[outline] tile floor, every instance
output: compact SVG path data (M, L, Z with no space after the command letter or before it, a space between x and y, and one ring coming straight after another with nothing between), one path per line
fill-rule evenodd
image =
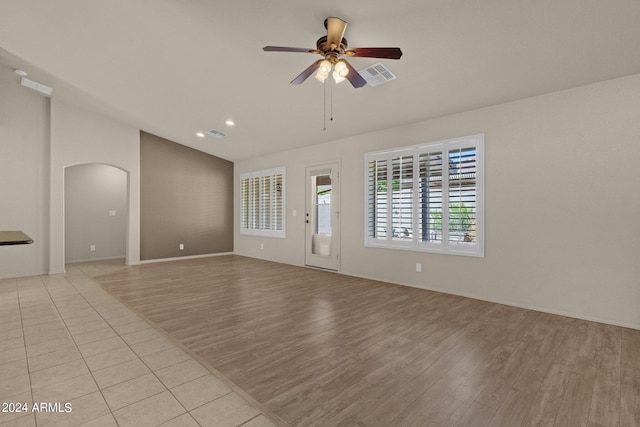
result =
M229 426L262 427L275 425L227 383L164 335L103 290L91 277L122 267L120 262L68 264L66 274L0 280L0 411L0 426Z

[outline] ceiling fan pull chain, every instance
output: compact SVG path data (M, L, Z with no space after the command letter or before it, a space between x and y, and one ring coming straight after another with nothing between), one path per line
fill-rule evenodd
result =
M323 83L323 131L326 131L326 79Z
M330 83L330 121L333 121L333 84Z

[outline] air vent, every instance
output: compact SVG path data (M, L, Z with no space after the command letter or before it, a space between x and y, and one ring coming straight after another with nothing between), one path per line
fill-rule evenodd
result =
M207 132L210 135L221 139L226 137L227 135L224 133L220 131L213 129L212 129Z
M387 68L381 63L377 63L373 65L358 71L367 82L371 86L376 86L396 79L396 76Z
M53 91L53 89L52 88L39 83L29 79L22 77L21 81L21 85L30 88L39 92L47 96L51 96Z

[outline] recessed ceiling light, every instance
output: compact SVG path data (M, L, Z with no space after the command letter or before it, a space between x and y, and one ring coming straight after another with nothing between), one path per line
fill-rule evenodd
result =
M229 119L224 122L229 126L233 126L235 124L233 120Z
M27 72L23 70L19 69L15 69L15 73L20 76L22 77L26 77L27 76Z
M196 136L200 138L204 138L205 136L206 135L202 132L198 132L197 131Z

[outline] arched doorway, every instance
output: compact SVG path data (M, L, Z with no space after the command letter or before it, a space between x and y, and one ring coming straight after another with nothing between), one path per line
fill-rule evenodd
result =
M65 263L115 259L125 260L127 248L127 224L129 212L128 199L128 173L120 168L104 164L90 163L65 167L64 185L65 191Z

